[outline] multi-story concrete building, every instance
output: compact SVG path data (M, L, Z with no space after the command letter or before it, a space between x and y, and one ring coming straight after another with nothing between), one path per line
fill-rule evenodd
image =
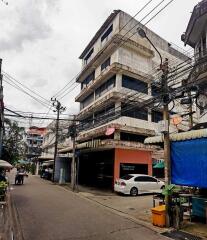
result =
M77 117L80 121L79 128L79 133L77 138L79 151L79 179L80 183L94 183L100 180L100 183L107 183L112 186L114 179L131 172L152 174L152 157L155 147L143 145L145 137L155 135L159 128L158 123L162 118L162 111L145 107L143 103L155 96L159 94L159 88L151 84L156 80L155 77L159 78L157 68L159 68L160 60L159 56L147 40L140 37L137 32L137 27L142 27L146 32L148 37L154 44L161 54L163 59L168 58L169 64L175 65L187 59L186 55L173 48L171 44L138 22L125 12L116 9L107 19L86 47L80 56L82 63L82 70L77 78L77 82L81 84L81 90L75 101L80 102L80 112Z
M27 132L26 140L27 148L27 153L26 155L29 160L34 160L41 155L42 149L43 136L45 132L46 129L44 128L40 128L33 126L32 128L31 126Z
M46 131L43 137L42 152L41 156L38 158L39 160L37 168L37 173L39 168L39 164L42 165L47 166L53 169L54 161L55 142L55 138L56 134L55 129L56 121L52 121L46 128ZM58 141L58 151L71 145L71 141L68 137L68 128L70 124L70 122L66 120L62 120L59 122ZM70 175L70 167L71 163L67 155L59 154L57 156L55 167L55 181L58 181L59 179L60 172L60 168L64 168L66 180L69 181Z
M194 49L195 61L194 66L189 75L188 80L188 84L194 83L195 85L199 86L199 90L200 94L197 101L197 115L200 123L207 123L207 88L207 40L206 42L207 36L207 1L203 0L196 5L193 10L187 28L185 32L181 38L185 44L190 46Z

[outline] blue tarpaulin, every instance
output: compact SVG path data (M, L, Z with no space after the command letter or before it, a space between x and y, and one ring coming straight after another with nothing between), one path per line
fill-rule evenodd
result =
M194 187L207 188L207 138L199 138L201 139L196 139L184 141L179 141L171 142L171 167L172 183L179 185L192 186Z

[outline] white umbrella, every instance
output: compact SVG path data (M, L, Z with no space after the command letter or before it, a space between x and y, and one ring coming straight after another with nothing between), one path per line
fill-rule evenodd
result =
M8 162L4 160L0 160L0 168L2 168L9 169L14 167Z

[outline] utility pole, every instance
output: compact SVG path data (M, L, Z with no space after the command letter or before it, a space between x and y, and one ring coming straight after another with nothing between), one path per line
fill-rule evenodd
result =
M193 113L192 100L191 101L189 105L189 128L190 130L193 126ZM191 95L189 91L188 94L188 96L191 100Z
M54 153L54 157L53 174L53 182L55 182L55 170L56 166L57 150L58 145L59 129L59 119L60 113L61 113L66 110L66 108L60 105L62 104L55 98L51 98L52 104L55 109L52 111L57 112L57 115L55 127L55 140Z
M161 82L163 97L163 118L166 128L163 134L164 134L164 150L165 168L165 181L169 186L171 183L171 170L170 151L170 146L169 127L169 106L168 108L169 100L168 85L167 81L168 73L168 59L165 59L164 63L160 65L160 69L161 69L163 73L162 72ZM168 195L165 196L166 216L166 227L169 227L170 225L170 196Z
M170 148L169 127L169 108L168 106L171 100L169 95L167 79L168 75L168 59L166 58L164 62L160 53L156 47L152 42L147 36L145 32L142 28L138 28L137 30L139 35L143 38L146 38L148 41L156 51L158 53L160 60L160 70L162 71L161 82L162 97L163 107L163 118L165 126L164 137L164 150L165 170L165 180L167 185L171 184L171 169L170 152ZM170 197L166 195L165 199L166 213L166 227L170 227Z
M77 133L76 129L76 125L75 121L74 121L72 125L69 128L69 136L71 137L73 144L72 163L71 161L71 187L74 192L76 190L77 176L77 172L76 155L76 143L75 141ZM75 120L75 118L73 119Z
M3 78L2 71L2 59L0 59L0 159L2 155L3 136L4 120L4 110L3 95L3 87L2 82Z

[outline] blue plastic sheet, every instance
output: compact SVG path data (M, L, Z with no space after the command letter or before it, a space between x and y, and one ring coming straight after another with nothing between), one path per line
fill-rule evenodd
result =
M171 142L171 167L172 183L180 185L190 186L194 187L207 188L207 138L200 138L202 139L197 139L182 141Z

